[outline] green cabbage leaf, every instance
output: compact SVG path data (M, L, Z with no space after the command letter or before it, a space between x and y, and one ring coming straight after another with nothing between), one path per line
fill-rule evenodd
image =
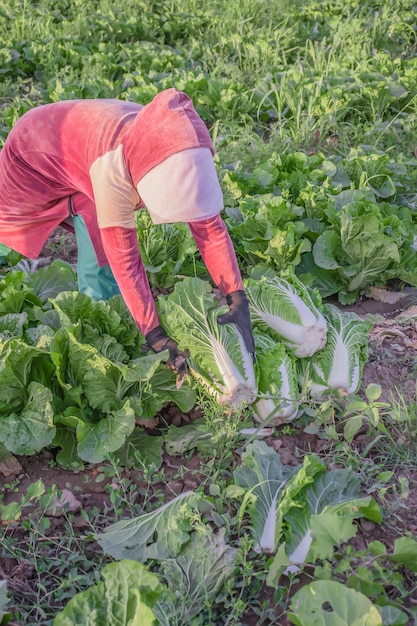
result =
M207 392L214 397L219 404L233 405L250 404L255 400L257 392L253 362L240 332L234 324L219 325L217 319L219 315L228 311L228 307L219 307L214 297L209 283L197 278L186 278L182 282L178 282L170 295L160 300L161 319L168 332L179 344L181 348L190 352L189 365L191 373Z
M284 276L266 276L260 280L248 279L244 282L250 306L251 319L255 325L259 325L262 330L269 332L273 331L272 335L284 342L290 352L297 357L308 357L324 347L326 341L327 323L321 311L321 299L317 293L312 291L301 282L291 271Z

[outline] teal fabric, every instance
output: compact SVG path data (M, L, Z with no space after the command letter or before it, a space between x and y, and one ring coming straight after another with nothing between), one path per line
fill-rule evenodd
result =
M1 264L6 261L7 255L12 251L10 247L3 245L5 244L0 243L0 264Z
M78 251L77 270L78 286L79 292L88 295L94 300L106 300L121 293L109 265L101 266L98 265L96 255L83 217L78 214L72 217Z

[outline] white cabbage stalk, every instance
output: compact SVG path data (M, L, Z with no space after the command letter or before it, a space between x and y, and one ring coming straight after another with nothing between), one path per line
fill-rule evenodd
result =
M205 377L198 369L198 364L191 359L190 370L193 375L208 392L208 393L214 397L217 403L233 406L240 406L242 403L251 404L255 401L257 394L256 384L252 358L246 348L243 338L236 327L235 332L234 341L238 343L243 356L243 371L242 373L232 359L231 355L227 350L226 345L219 340L212 333L211 338L212 348L217 367L220 373L219 379Z
M254 406L254 418L258 423L262 423L266 422L272 426L276 426L282 423L288 423L295 419L298 413L298 406L294 401L289 398L281 398L278 400L271 398L260 398Z
M277 369L281 377L280 397L267 397L258 399L254 407L254 418L257 422L262 423L268 419L268 424L274 425L278 425L283 422L288 423L295 419L298 413L299 407L299 403L297 399L298 394L295 393L294 384L292 374L288 369L293 367L292 363L288 359L280 365Z
M347 345L343 341L341 336L337 335L335 340L334 353L334 357L332 361L330 372L327 378L327 385L316 383L312 383L310 390L312 396L316 397L321 395L329 389L334 390L347 395L355 393L358 389L360 382L360 366L359 351L353 353L350 358ZM312 366L318 378L322 380L326 378L325 372L321 369L320 365L313 363Z
M280 504L283 492L291 479L297 473L298 469L282 463L280 455L263 441L256 440L245 446L241 459L241 464L233 473L235 484L244 489L247 495L251 497L251 501L255 498L254 506L250 507L249 512L252 524L253 535L255 540L254 549L258 552L266 552L271 553L275 552L279 538L282 532Z
M269 504L268 513L264 523L262 533L257 543L254 547L254 551L258 553L273 553L275 550L275 546L276 542L275 537L277 522L277 501L281 494L281 492L277 491Z
M326 392L333 391L343 395L355 394L360 386L363 368L368 356L368 333L372 323L361 318L353 312L344 312L332 305L326 305L325 312L328 323L328 338L326 346L321 352L309 359L311 383L309 390L312 397L319 398Z
M274 330L282 339L289 350L297 357L308 357L324 347L326 343L327 324L324 317L318 308L308 290L294 274L290 281L277 276L272 278L265 277L258 281L251 279L244 282L250 305L251 317L254 323L259 323Z
M187 278L176 284L174 291L167 297L160 301L162 312L162 321L169 334L178 342L181 348L189 350L191 355L188 361L190 372L196 379L219 404L234 406L253 403L257 396L257 389L253 361L240 332L234 324L219 325L217 321L219 314L226 312L224 307L219 307L213 296L209 283L197 278Z
M308 529L300 542L289 556L288 558L291 564L285 570L283 574L287 575L291 573L297 573L301 570L300 566L306 562L307 556L311 546L313 539L310 528Z

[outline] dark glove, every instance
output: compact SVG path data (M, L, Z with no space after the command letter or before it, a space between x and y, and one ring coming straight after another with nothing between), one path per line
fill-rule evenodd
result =
M255 359L255 347L252 332L252 327L250 319L248 301L245 293L242 289L232 292L226 296L227 303L229 307L229 312L218 317L217 322L221 325L229 323L234 323L240 331L244 339L247 348L254 361Z
M165 350L169 350L169 357L165 364L175 371L179 377L184 377L187 373L187 364L186 359L189 355L188 351L184 352L179 350L177 342L168 336L162 327L163 326L158 326L147 334L145 335L146 343L143 349L152 349L156 354Z

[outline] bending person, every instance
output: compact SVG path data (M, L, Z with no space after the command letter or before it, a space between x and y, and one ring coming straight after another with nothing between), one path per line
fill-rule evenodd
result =
M125 101L102 99L65 101L39 106L24 114L11 131L0 154L0 242L29 258L37 258L51 233L61 224L75 231L78 250L78 289L96 299L106 299L120 292L147 344L156 352L169 349L167 364L177 370L184 365L184 354L162 328L138 248L134 211L146 206L154 224L184 222L188 224L213 281L227 298L230 311L219 319L220 323L234 322L241 331L250 353L255 354L247 301L234 249L220 212L223 207L223 197L213 161L214 150L208 130L187 95L173 88L160 92L147 106Z

